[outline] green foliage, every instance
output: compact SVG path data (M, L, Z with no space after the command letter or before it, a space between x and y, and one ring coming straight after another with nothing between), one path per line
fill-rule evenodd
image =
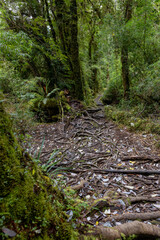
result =
M49 176L53 178L57 178L56 177L58 173L66 170L70 168L64 167L60 167L62 166L57 167L56 166L59 162L60 164L61 159L60 157L62 153L59 151L61 150L55 149L51 154L48 161L46 162L41 165L42 171L46 173ZM43 142L42 145L43 147ZM54 169L55 166L56 168Z
M89 207L89 206L87 202L85 202L77 197L74 196L76 196L76 192L73 190L69 188L65 188L67 189L64 189L64 192L67 198L68 198L68 202L67 209L73 212L72 220L74 220L78 218L79 216L80 218L81 212L85 209Z
M126 237L122 232L121 236L122 238L120 239L125 240L133 240L137 238L138 237L134 234L128 237ZM118 240L118 239L117 238L117 240Z
M144 102L146 101L146 102L150 104L157 103L160 105L160 59L159 61L153 64L148 67L145 73L145 79L140 82L135 88L133 85L133 89L135 92L135 96L136 94L140 97L141 97Z
M11 62L13 67L14 67L21 76L22 77L29 77L31 71L29 63L32 61L33 57L34 50L35 46L29 37L23 32L15 33L12 31L1 31L0 36L0 51L1 53L0 57L6 61Z
M123 95L123 92L122 83L120 78L116 78L118 79L110 80L109 82L106 90L105 90L103 95L101 99L102 99L103 103L105 104L120 103L118 102L122 99Z
M135 113L133 108L132 111L128 111L120 110L115 107L111 106L106 106L105 109L105 113L107 118L112 119L112 120L125 125L129 127L130 130L134 130L143 131L160 135L159 121L155 122L154 123L151 119L147 118L144 119L136 116L137 115L137 111L135 111Z
M15 95L20 91L20 87L22 87L22 85L21 85L23 81L21 80L19 75L17 71L15 71L15 70L11 63L4 61L3 63L1 60L0 65L0 90L8 94Z

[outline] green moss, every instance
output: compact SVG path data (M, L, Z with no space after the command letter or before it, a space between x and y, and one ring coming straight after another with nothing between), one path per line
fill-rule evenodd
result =
M71 226L67 221L67 217L65 213L65 199L63 195L53 184L49 178L44 176L41 171L28 155L23 152L16 141L12 132L11 126L12 126L11 122L7 115L4 111L1 102L0 105L0 162L1 166L0 171L1 178L0 179L1 190L0 207L1 214L3 221L0 222L0 227L5 226L13 230L17 233L16 239L67 239L72 239L73 233Z
M107 106L106 105L105 110L106 117L112 120L125 125L129 127L130 130L134 130L143 131L150 133L152 133L160 135L160 130L159 123L153 122L149 119L143 119L136 117L134 117L133 112L119 110L112 106Z

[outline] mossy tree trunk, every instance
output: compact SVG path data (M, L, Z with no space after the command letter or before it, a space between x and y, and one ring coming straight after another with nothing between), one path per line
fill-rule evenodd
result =
M124 93L124 98L127 99L129 98L130 86L129 71L128 54L128 39L123 39L121 51L121 55L122 73L122 77ZM124 17L125 25L132 17L132 10L133 6L132 0L126 0L125 3L125 10Z
M72 65L73 77L75 84L75 93L78 98L78 99L83 100L83 81L81 71L79 56L79 52L78 35L78 22L77 5L77 0L71 0L70 12L71 14L71 52L70 56Z
M59 35L63 52L66 57L66 61L68 65L73 83L74 87L74 94L79 100L83 100L83 80L82 73L80 65L79 54L78 32L78 20L77 5L77 1L75 0L71 0L70 2L70 6L67 6L67 5L64 0L57 0L55 1L56 7L56 21L59 31Z
M99 83L98 76L98 67L97 69L96 65L98 61L98 50L97 41L95 39L95 30L91 35L91 37L89 43L89 57L91 68L91 81L90 88L93 90L94 94L98 93L100 85Z
M14 137L12 130L11 122L3 108L2 103L0 103L0 177L0 186L1 190L0 207L1 216L0 227L5 232L6 228L15 232L16 240L21 239L47 239L71 239L73 232L70 223L67 222L67 216L65 213L65 207L67 204L67 200L65 200L64 195L59 191L57 187L53 187L53 182L46 176L42 172L30 156L21 149ZM4 233L0 231L0 236L3 238Z
M128 47L124 45L123 46L121 50L121 58L122 70L122 74L123 88L124 98L127 99L129 98L130 85L129 72L128 56Z

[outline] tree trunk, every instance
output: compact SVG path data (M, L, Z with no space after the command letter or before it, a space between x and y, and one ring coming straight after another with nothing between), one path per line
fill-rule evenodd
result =
M57 16L56 14L56 20L59 31L59 35L61 42L62 51L66 57L66 62L69 68L70 74L70 76L73 82L74 88L74 93L73 93L79 100L83 100L83 85L79 56L78 32L78 21L77 8L77 4L76 0L71 0L70 4L70 8L67 6L64 0L55 0Z
M129 99L130 86L129 71L128 54L128 43L127 39L123 39L122 47L121 52L121 56L122 72L122 77L124 92L124 97L125 99ZM126 24L132 17L132 1L134 0L126 0L125 7L125 11L124 18Z
M95 30L91 35L91 37L89 43L89 50L88 52L89 56L89 60L91 68L91 77L90 88L93 90L94 94L98 93L99 89L98 73L98 69L93 65L96 65L98 60L98 56L97 52L98 48L97 43L94 37L95 33Z
M96 66L92 66L92 78L93 86L94 94L98 93L99 89L98 73L98 68ZM93 46L93 59L92 61L93 65L96 65L98 61L98 55L97 51L98 51L97 43L94 39Z
M129 98L130 85L129 72L128 56L128 50L127 46L124 45L121 50L121 56L122 70L122 74L123 86L124 94L124 98L127 99Z
M76 0L71 0L70 12L71 14L71 50L70 55L72 66L73 73L73 77L75 84L75 94L79 100L83 100L83 83L81 71L79 56L79 52L78 35L78 21L77 8L77 4Z

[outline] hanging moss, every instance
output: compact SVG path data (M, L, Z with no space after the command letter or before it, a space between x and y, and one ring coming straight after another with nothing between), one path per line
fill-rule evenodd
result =
M66 201L62 193L58 189L57 187L53 187L51 180L48 177L44 176L39 168L29 155L24 153L15 139L11 128L12 126L11 122L3 108L2 103L0 103L0 166L1 164L0 173L0 182L1 190L0 207L1 215L0 228L4 227L14 231L17 235L14 239L65 239L76 239L76 237L73 238L73 231L70 224L67 221L67 217L65 213L65 207ZM0 236L4 237L4 233L0 232Z

